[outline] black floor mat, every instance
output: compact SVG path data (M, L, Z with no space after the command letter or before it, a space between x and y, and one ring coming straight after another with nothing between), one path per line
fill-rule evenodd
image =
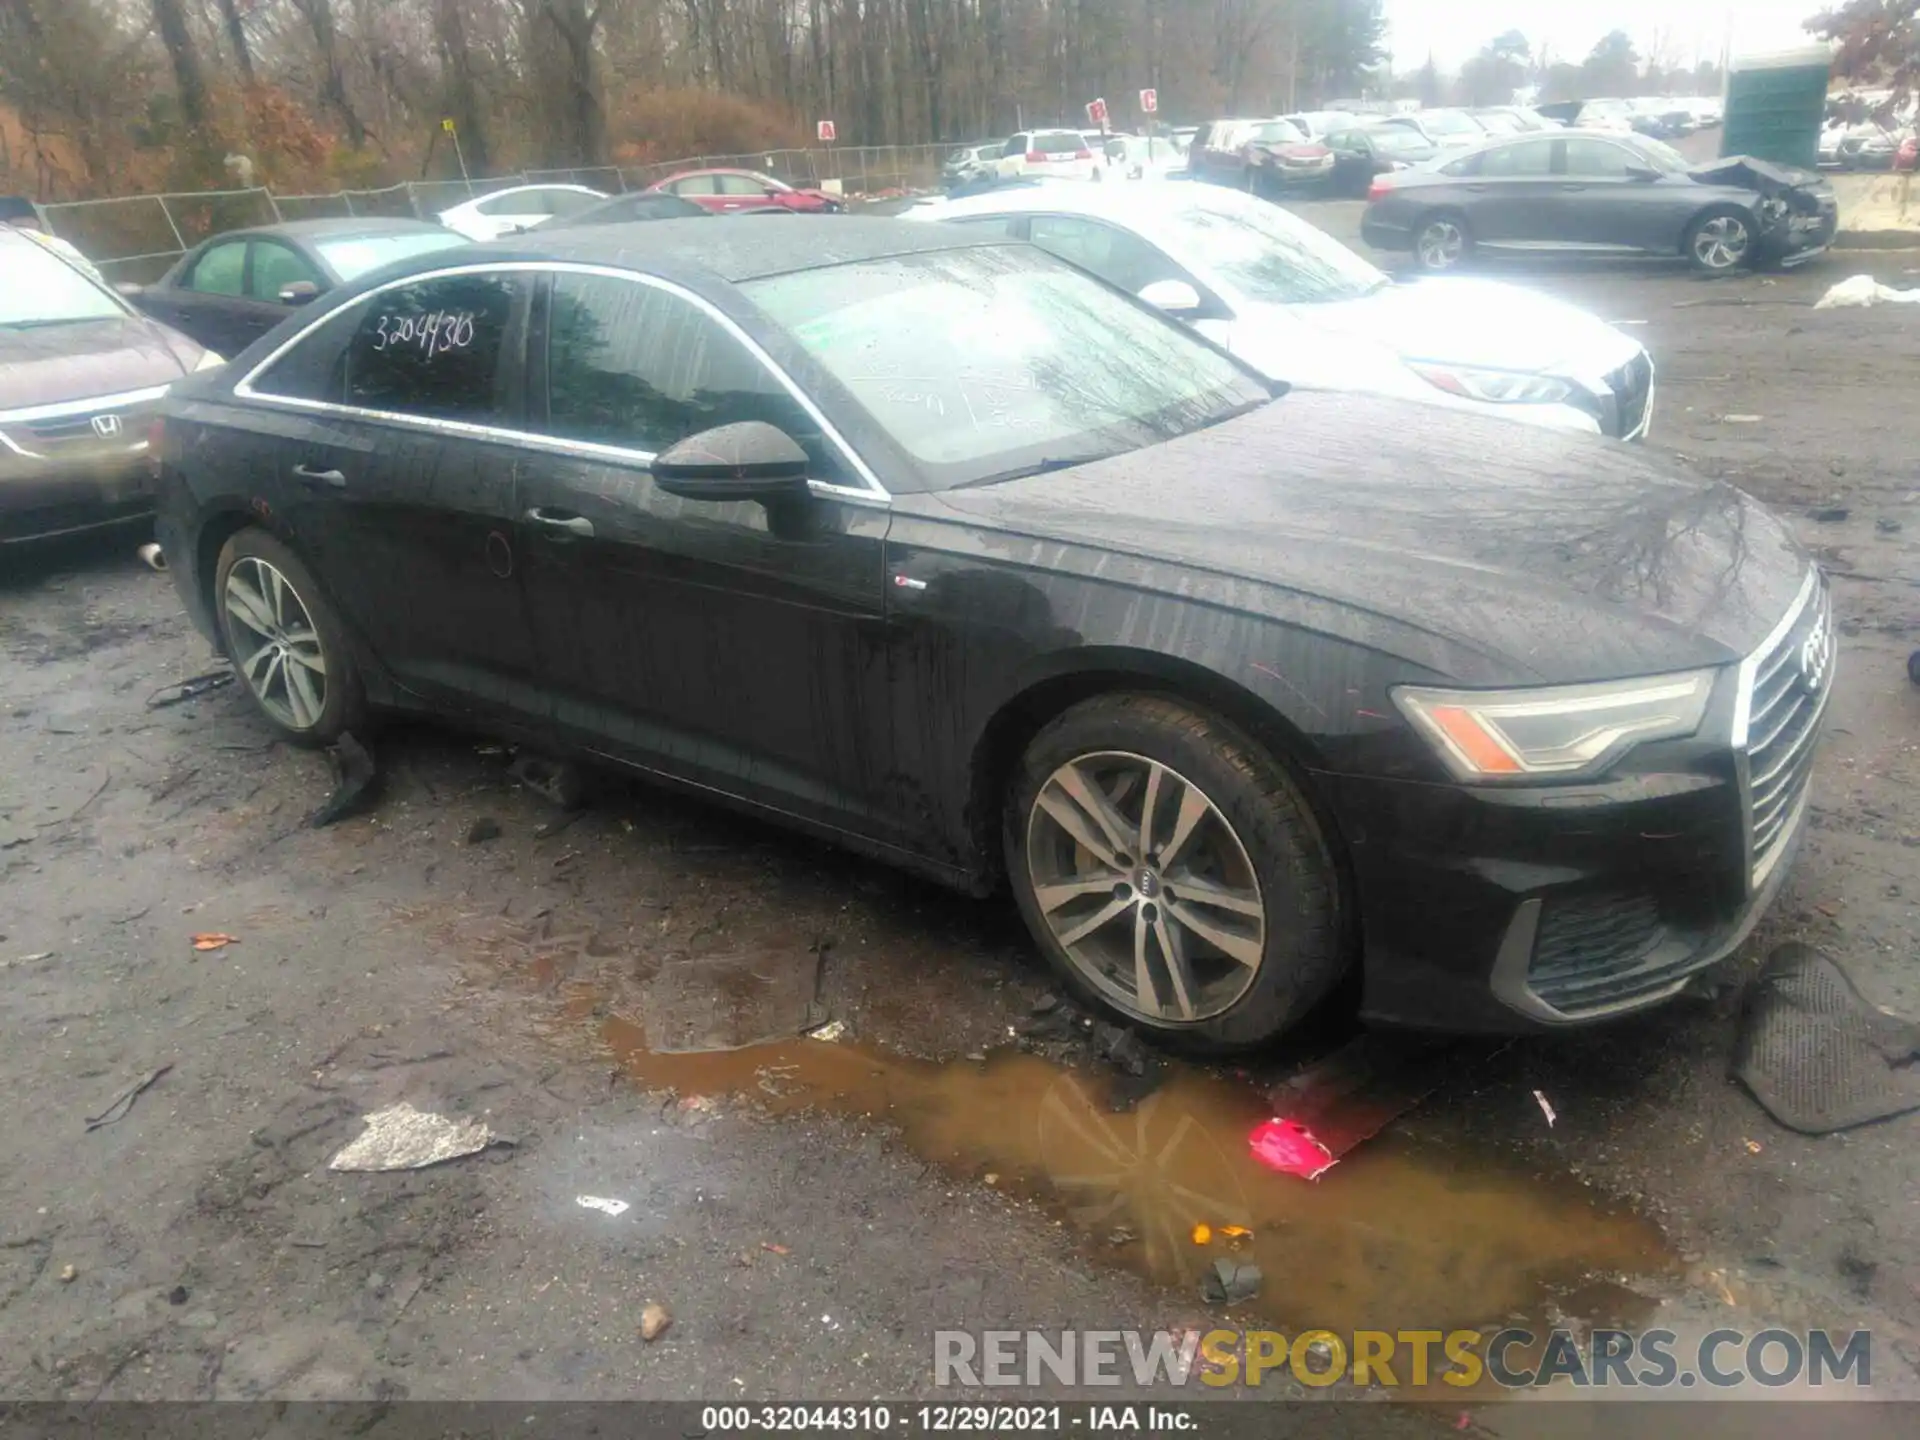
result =
M1920 1065L1911 1063L1920 1052L1920 1026L1882 1013L1864 1000L1839 965L1801 944L1785 944L1773 952L1747 994L1734 1055L1733 1073L1778 1122L1804 1134L1826 1134L1920 1108Z

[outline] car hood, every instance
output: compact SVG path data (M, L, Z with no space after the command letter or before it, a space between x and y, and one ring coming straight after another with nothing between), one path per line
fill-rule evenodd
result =
M1758 648L1793 602L1811 563L1780 521L1732 487L1700 479L1640 449L1366 397L1296 393L1244 417L1159 445L1088 465L936 497L976 525L1029 539L1139 557L1165 568L1148 582L1159 594L1193 591L1204 574L1258 584L1229 586L1235 608L1298 623L1302 599L1335 602L1343 631L1465 684L1571 683L1729 663Z
M171 383L192 370L203 348L153 322L132 316L23 329L0 326L0 412L16 410L138 390Z
M1292 314L1319 330L1380 343L1402 359L1435 361L1481 368L1574 375L1593 380L1630 361L1642 350L1640 343L1584 310L1518 285L1486 280L1437 278L1390 286L1348 301L1287 307Z

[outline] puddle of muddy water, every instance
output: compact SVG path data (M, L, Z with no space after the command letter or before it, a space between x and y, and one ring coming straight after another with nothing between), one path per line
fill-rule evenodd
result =
M802 1038L716 1053L656 1053L641 1027L617 1017L604 1021L603 1035L635 1083L688 1095L745 1095L776 1116L811 1109L891 1125L917 1155L954 1173L1038 1202L1082 1233L1095 1249L1191 1297L1212 1260L1230 1254L1255 1260L1266 1277L1262 1293L1245 1311L1285 1327L1452 1329L1543 1317L1552 1304L1599 1323L1631 1323L1652 1306L1626 1283L1672 1273L1674 1264L1656 1227L1629 1212L1605 1208L1572 1180L1530 1176L1496 1162L1386 1135L1362 1147L1315 1183L1271 1173L1250 1158L1246 1136L1269 1112L1261 1095L1246 1084L1181 1065L1130 1112L1110 1108L1105 1079L1017 1051L996 1052L984 1061L925 1062L866 1048ZM1197 1246L1191 1236L1199 1223L1211 1227L1215 1238ZM1230 1225L1252 1232L1248 1239L1221 1236Z

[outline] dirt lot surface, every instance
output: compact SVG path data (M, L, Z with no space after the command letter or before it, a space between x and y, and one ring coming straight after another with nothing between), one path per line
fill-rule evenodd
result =
M1315 1184L1266 1175L1246 1161L1244 1137L1287 1053L1246 1074L1156 1063L1134 1078L1102 1040L1032 1013L1051 991L1008 906L967 901L763 826L611 781L573 818L517 785L484 739L409 727L380 738L385 791L366 815L320 831L304 824L330 784L324 758L275 745L234 688L154 710L156 690L209 668L207 649L126 539L0 560L0 1091L0 1398L848 1398L928 1394L933 1328L1196 1326L1209 1321L1195 1281L1209 1259L1190 1226L1246 1225L1267 1286L1234 1318L1304 1325L1456 1328L1542 1321L1875 1327L1875 1389L1920 1394L1920 1115L1816 1141L1779 1130L1726 1075L1740 981L1772 944L1799 937L1843 960L1872 1001L1920 1017L1920 698L1904 667L1920 636L1920 316L1904 309L1813 312L1811 300L1855 269L1915 285L1920 256L1884 254L1710 285L1661 268L1506 270L1634 327L1661 366L1654 441L1782 509L1834 573L1845 639L1809 839L1772 917L1722 978L1654 1016L1595 1033L1450 1052L1432 1098ZM412 1174L335 1173L326 1164L370 1112L394 1101L484 1122L512 1144ZM783 1035L831 1016L846 1033L707 1054L662 1052ZM118 1095L166 1067L118 1118L88 1129ZM641 1337L649 1303L672 1313L663 1336ZM237 942L197 952L190 937L211 931Z

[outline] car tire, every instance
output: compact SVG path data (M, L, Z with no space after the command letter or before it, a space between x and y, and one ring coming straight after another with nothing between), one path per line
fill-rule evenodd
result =
M1697 273L1712 276L1733 274L1754 264L1757 245L1751 217L1734 207L1719 207L1704 212L1689 225L1683 240L1683 253Z
M1097 697L1072 707L1040 730L1021 757L1005 810L1004 851L1012 889L1028 927L1066 988L1078 999L1175 1047L1202 1054L1228 1054L1262 1045L1298 1021L1333 990L1349 967L1340 880L1326 832L1289 767L1224 719L1171 697L1137 692Z
M1466 217L1457 211L1436 211L1423 216L1413 229L1412 252L1416 264L1421 270L1431 273L1441 273L1455 269L1466 262L1472 254L1473 242Z
M311 571L286 545L260 528L245 528L231 537L221 551L215 573L214 608L226 652L259 713L286 741L316 748L334 744L343 733L364 728L368 713L365 689L343 627Z

